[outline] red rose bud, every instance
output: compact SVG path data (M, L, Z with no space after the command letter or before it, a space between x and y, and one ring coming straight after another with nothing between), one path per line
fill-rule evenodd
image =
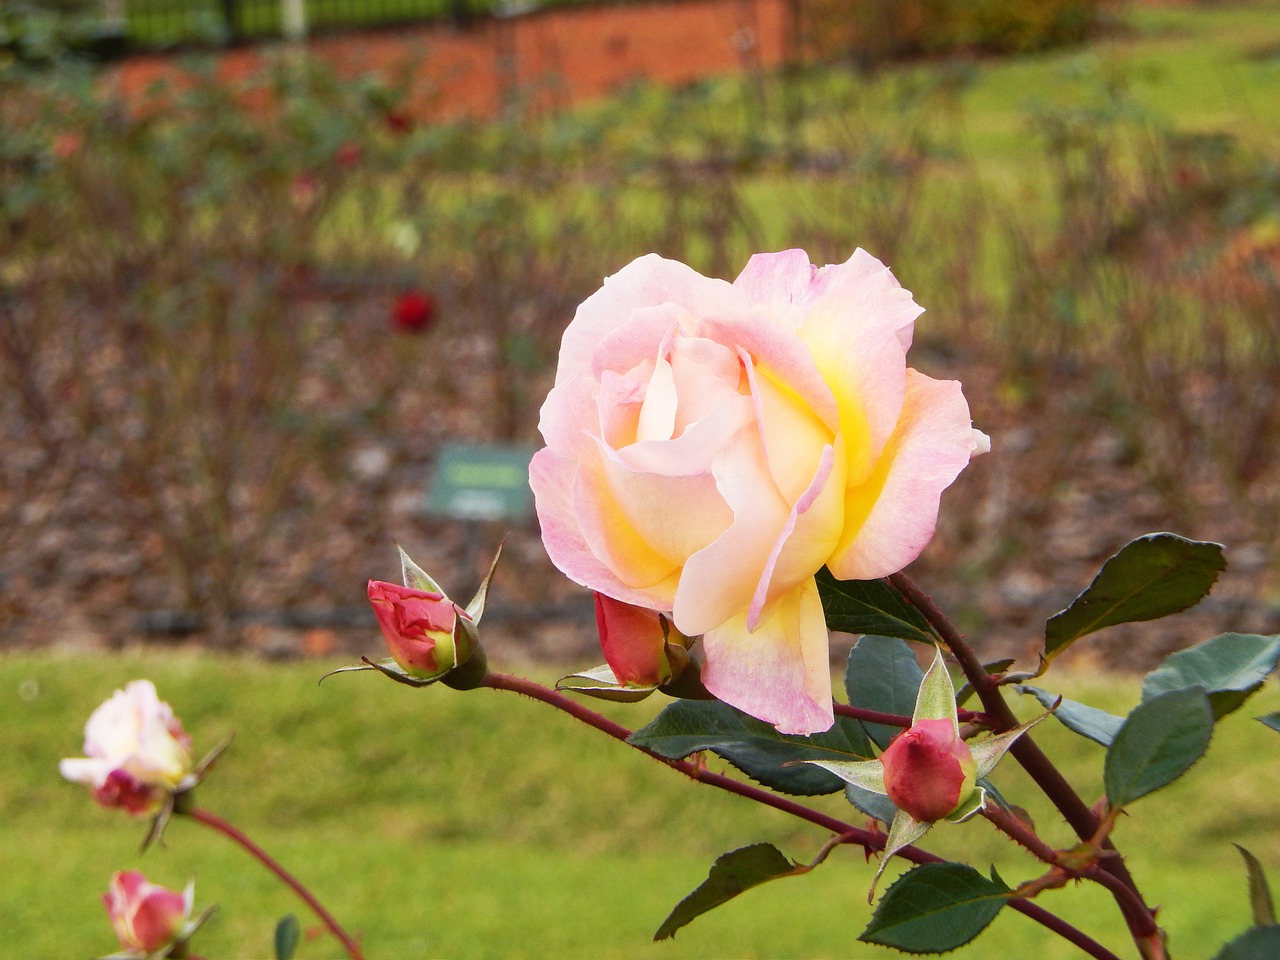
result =
M429 295L417 292L411 292L400 295L393 307L393 323L397 329L407 332L421 332L430 328L435 322L437 311L436 303Z
M884 771L884 784L888 797L901 810L917 821L932 822L946 817L971 795L976 785L976 764L967 743L959 736L951 719L924 719L916 722L892 741L880 757Z
M110 919L121 947L131 954L152 955L173 944L183 933L189 919L192 907L191 888L184 895L153 884L139 871L117 872L111 880L108 892L103 898Z
M622 602L597 592L595 596L596 618L604 657L620 685L654 687L671 679L672 670L666 651L667 636L657 612Z
M393 659L407 673L420 679L432 679L443 675L469 658L468 632L462 628L460 620L471 620L464 611L442 594L380 581L369 581L368 596Z

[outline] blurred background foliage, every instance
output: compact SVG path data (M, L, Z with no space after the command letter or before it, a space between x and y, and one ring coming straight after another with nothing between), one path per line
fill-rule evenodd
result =
M447 440L536 442L537 409L552 379L560 334L577 303L630 258L652 250L730 279L754 251L801 245L816 262L842 261L859 245L885 261L925 307L913 363L932 375L959 378L995 448L951 492L922 574L974 632L1016 639L1129 536L1161 527L1229 543L1239 586L1215 629L1274 629L1272 559L1280 495L1280 178L1280 12L1269 6L1123 10L1090 2L982 3L837 4L805 0L800 26L830 45L824 58L671 89L638 83L613 98L549 113L533 88L516 92L495 119L428 123L407 107L405 78L370 75L349 82L298 50L280 49L260 72L237 81L218 77L208 53L183 56L184 77L125 100L102 67L50 40L39 59L8 54L0 65L0 436L0 612L6 642L126 642L149 610L192 611L218 644L245 644L243 611L358 607L365 579L392 575L394 539L434 569L460 560L466 532L426 521L417 512L437 449ZM509 551L505 597L530 609L562 588L530 530L519 530ZM392 321L403 296L429 297L432 321L410 330ZM1117 641L1110 656L1152 659L1187 638L1164 636L1152 650ZM904 36L879 31L875 18L891 18Z

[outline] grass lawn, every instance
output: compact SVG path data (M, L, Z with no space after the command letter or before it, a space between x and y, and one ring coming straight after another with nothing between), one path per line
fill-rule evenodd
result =
M798 860L810 860L826 837L818 830L683 778L537 704L493 691L410 690L368 674L315 682L329 663L274 664L202 654L151 652L81 656L19 654L0 659L5 751L0 757L0 848L5 851L0 900L7 945L24 957L88 956L108 952L113 941L98 899L112 871L140 866L157 882L178 888L195 876L198 904L220 907L197 943L208 957L269 957L274 921L301 908L262 868L222 838L182 818L169 827L166 846L137 855L143 824L94 806L83 789L58 779L57 760L79 753L81 726L92 708L129 679L149 676L183 719L200 752L235 730L238 738L198 795L199 804L240 826L309 884L349 929L362 933L369 957L879 957L891 953L855 942L870 913L864 899L873 869L853 847L837 851L819 871L751 892L682 929L673 942L653 946L649 938L675 903L701 882L716 855L751 842L772 841ZM1280 861L1274 799L1280 787L1277 736L1249 718L1280 706L1270 688L1220 727L1207 757L1174 787L1139 801L1116 835L1148 900L1159 903L1177 955L1204 957L1249 923L1244 874L1231 841L1243 843L1274 869ZM1035 866L982 821L932 831L924 846L999 868L1010 883L1035 876ZM1076 951L1019 915L1005 912L987 934L955 956L1075 957ZM1042 903L1069 916L1125 957L1133 952L1106 896L1089 887L1045 894ZM1048 722L1037 736L1091 801L1100 783L1101 749ZM1006 763L995 778L1010 800L1026 805L1050 841L1065 847L1070 839L1053 812L1036 800L1017 767ZM1097 681L1068 671L1060 689L1100 706L1123 710L1136 696L1137 680ZM607 708L620 722L638 726L660 706L656 702ZM321 936L302 943L301 959L339 956L336 942ZM833 796L815 804L857 823L845 801Z

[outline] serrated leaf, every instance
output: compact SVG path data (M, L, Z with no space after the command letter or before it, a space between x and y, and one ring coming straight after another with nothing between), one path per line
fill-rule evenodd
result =
M896 806L885 796L863 788L855 784L845 783L845 795L848 802L861 812L866 815L880 821L886 825L891 823L898 811Z
M934 644L936 638L925 617L884 580L837 580L825 566L815 576L829 630L857 634L872 634Z
M1145 677L1142 686L1142 699L1146 700L1163 692L1199 685L1207 692L1216 719L1220 719L1239 708L1258 689L1280 660L1280 637L1232 633L1226 633L1189 648L1178 651L1166 658L1161 665Z
M1008 900L1012 892L995 874L990 880L970 866L957 863L930 863L913 868L894 882L879 903L869 925L858 939L912 953L943 953L957 948L971 941L987 927Z
M718 907L751 888L777 878L807 873L812 868L788 860L773 844L760 843L732 851L718 858L713 865L706 880L676 906L655 934L654 941L667 939L698 916Z
M297 918L290 914L281 918L275 927L274 943L276 960L291 960L296 950L300 940L300 930Z
M1280 955L1280 926L1270 925L1248 929L1244 934L1227 944L1216 956L1213 960L1273 960Z
M630 687L620 684L609 665L605 664L594 668L560 678L554 687L558 691L565 691L579 693L599 699L614 702L634 703L645 699L657 690L657 686L637 687Z
M1156 533L1137 538L1107 560L1091 584L1065 609L1047 621L1042 661L1046 663L1077 639L1103 628L1123 623L1151 620L1184 610L1206 597L1225 565L1221 544L1189 540L1170 533Z
M720 701L681 700L669 705L649 724L632 734L627 741L671 759L679 759L701 750L711 750L760 783L783 793L806 796L826 794L842 790L845 782L828 771L799 760L868 760L873 752L857 720L838 716L831 730L805 737L780 734L772 725L752 718Z
M1143 702L1131 712L1115 736L1107 752L1104 767L1104 785L1111 808L1122 807L1178 778L1204 754L1213 732L1214 718L1208 698L1202 689L1193 687L1165 693Z
M1256 719L1273 730L1280 732L1280 712L1274 712L1269 714L1257 717Z
M1027 685L1017 685L1014 689L1021 694L1033 695L1044 707L1051 709L1057 704L1054 716L1069 729L1104 746L1110 745L1116 733L1124 723L1124 718L1078 702L1061 698L1057 695L1036 687Z
M1274 903L1265 873L1261 863L1250 851L1238 844L1234 844L1246 863L1251 909L1255 925L1260 926L1274 925L1276 921Z
M851 706L910 717L914 710L923 675L911 647L901 639L875 635L865 635L858 640L848 657L845 676L846 693ZM903 728L868 722L862 722L867 734L882 750Z

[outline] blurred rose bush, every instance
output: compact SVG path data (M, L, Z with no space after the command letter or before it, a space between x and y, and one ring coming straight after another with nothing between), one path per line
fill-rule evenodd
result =
M554 563L572 579L619 601L669 614L679 632L703 638L705 686L717 697L791 734L826 730L832 723L827 630L814 576L825 564L840 579L874 579L898 571L918 555L934 532L941 492L988 441L972 424L959 382L934 380L906 366L914 320L922 311L882 263L859 249L845 264L816 268L801 250L754 256L734 283L703 277L686 265L650 255L629 264L582 304L564 335L556 382L542 410L541 429L547 444L533 459L531 479L546 547Z

